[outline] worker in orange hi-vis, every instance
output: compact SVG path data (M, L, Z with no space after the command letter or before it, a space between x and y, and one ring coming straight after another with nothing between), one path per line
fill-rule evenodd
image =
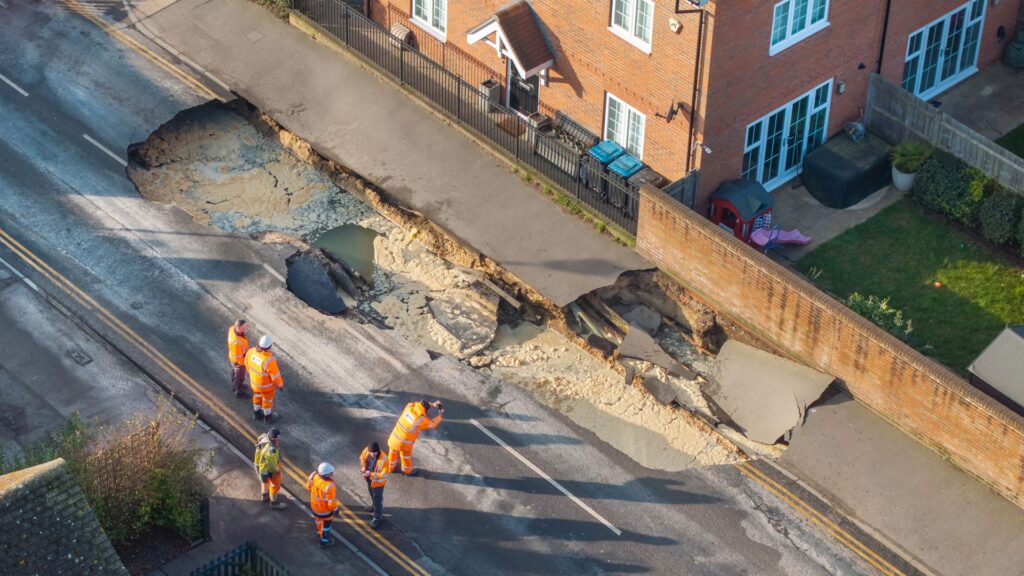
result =
M331 464L324 462L318 465L318 469L309 475L306 485L310 498L310 505L319 539L319 543L322 548L335 544L331 538L332 522L339 508L339 503L336 497L336 488L333 478L334 468Z
M250 384L253 394L252 402L253 406L254 419L269 422L273 420L272 411L275 392L283 388L283 382L277 362L271 351L273 343L271 336L265 335L260 338L258 345L250 349L245 355L245 364L249 374Z
M378 528L383 518L383 494L387 481L387 475L391 472L387 454L382 453L377 442L373 442L370 446L365 447L360 456L361 473L367 484L372 504L369 509L372 514L370 525L374 529Z
M247 321L239 318L229 329L227 339L228 358L231 369L231 379L232 389L236 397L243 397L245 392L244 386L246 369L245 364L245 355L249 347L246 335Z
M402 474L408 476L414 476L418 473L412 466L412 455L413 445L420 435L421 431L434 428L442 421L444 410L443 404L439 401L431 403L425 400L407 403L388 440L389 452L389 468L394 473L400 457ZM428 411L433 407L438 411L435 417L431 418Z

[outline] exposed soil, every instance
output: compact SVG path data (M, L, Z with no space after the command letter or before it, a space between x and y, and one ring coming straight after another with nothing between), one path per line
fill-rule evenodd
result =
M183 112L155 132L146 142L131 147L129 174L145 198L177 204L199 221L266 242L287 242L301 249L323 231L344 224L357 224L375 231L373 288L366 289L355 308L365 316L375 318L424 348L462 358L466 363L533 392L541 402L562 412L644 466L668 470L735 462L744 454L714 428L718 425L700 391L710 352L717 349L726 338L712 310L657 273L630 274L600 294L609 301L646 304L673 321L656 335L663 348L699 375L688 381L647 363L630 362L637 377L626 383L626 365L591 348L570 327L562 311L488 259L458 241L416 213L395 205L381 192L314 151L245 103L226 105L212 103ZM659 404L640 384L640 374L655 375L676 389L678 406ZM484 275L526 305L516 312L480 281Z

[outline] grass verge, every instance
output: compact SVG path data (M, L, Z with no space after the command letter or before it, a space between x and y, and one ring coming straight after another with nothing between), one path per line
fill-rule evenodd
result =
M815 284L844 301L854 292L890 299L891 306L900 310L913 322L913 332L908 340L911 345L963 375L970 363L1006 325L1024 323L1024 269L1018 264L993 251L989 246L970 237L908 200L901 200L870 219L822 245L798 261L797 266Z

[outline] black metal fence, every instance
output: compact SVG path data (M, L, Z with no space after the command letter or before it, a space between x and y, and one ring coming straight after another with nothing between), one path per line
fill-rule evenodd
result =
M191 576L291 576L291 573L271 557L255 542L250 541L243 544L224 555L191 572Z
M308 18L333 37L400 82L424 96L474 132L490 141L506 153L551 181L567 195L586 204L612 222L635 236L637 225L638 194L636 187L591 162L583 150L542 129L513 110L500 104L497 95L502 93L501 86L490 90L470 84L410 46L402 43L385 29L339 0L292 0L292 9ZM566 118L559 118L570 130L582 129Z

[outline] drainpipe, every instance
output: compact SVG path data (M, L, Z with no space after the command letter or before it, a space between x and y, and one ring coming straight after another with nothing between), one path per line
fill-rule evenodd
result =
M695 62L694 68L693 87L691 102L690 124L689 131L687 152L686 173L689 174L692 169L694 162L695 121L697 110L697 101L698 89L701 76L704 36L704 29L706 17L706 12L703 10L698 10L699 14L699 21Z
M876 71L877 74L881 75L882 71L885 49L892 5L892 0L886 0L886 5L884 15L882 34Z

